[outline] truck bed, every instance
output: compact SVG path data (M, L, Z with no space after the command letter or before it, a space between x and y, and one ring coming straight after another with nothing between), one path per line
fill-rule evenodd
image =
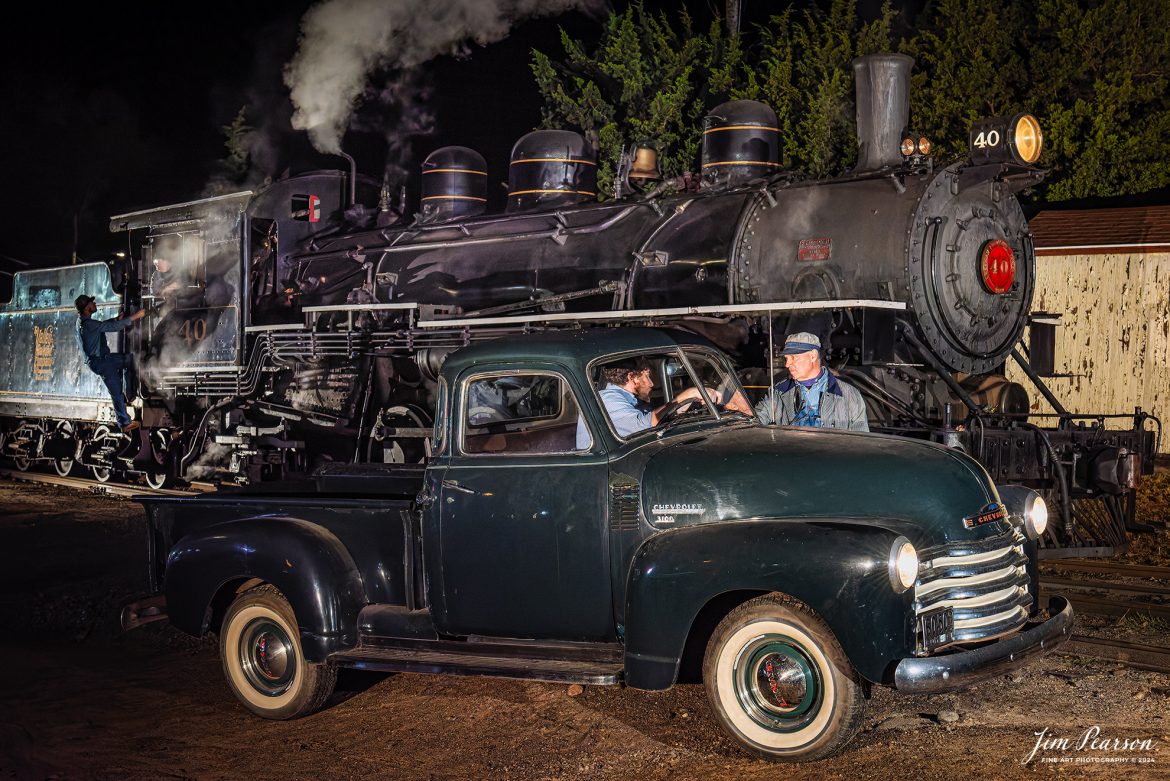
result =
M365 582L369 602L414 606L418 587L414 564L418 557L419 533L413 502L423 484L425 464L334 464L318 470L312 477L231 488L194 496L140 496L135 499L145 506L149 523L149 573L152 591L162 588L168 555L185 540L200 540L209 535L228 540L234 532L221 524L279 525L306 522L335 537L345 547ZM269 550L253 550L255 528L241 539L248 541L249 555L271 553L279 548L276 536L269 540ZM270 531L279 537L280 531L274 528Z

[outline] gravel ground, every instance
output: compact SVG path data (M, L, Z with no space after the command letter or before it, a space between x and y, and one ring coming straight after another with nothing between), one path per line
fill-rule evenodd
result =
M1170 755L1170 676L1072 656L1048 657L1015 674L954 694L913 698L875 689L863 730L843 754L809 765L775 765L748 758L723 736L710 715L701 686L682 685L661 694L598 686L578 693L562 685L421 675L342 674L341 690L326 710L295 722L268 722L253 717L236 704L224 684L214 637L196 641L158 623L123 636L116 626L120 607L144 591L143 516L139 506L126 500L39 485L0 482L0 773L0 779L369 779L682 779L1025 778L1072 775L1105 778L1166 778ZM1166 524L1170 482L1163 473L1144 490L1142 518L1159 523L1159 534L1136 540L1129 556L1143 563L1169 564L1170 536ZM1164 625L1144 637L1146 642L1170 644ZM1150 743L1130 750L1105 742L1117 739Z

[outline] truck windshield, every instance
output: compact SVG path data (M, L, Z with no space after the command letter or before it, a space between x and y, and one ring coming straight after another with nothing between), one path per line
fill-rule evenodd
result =
M751 416L751 409L741 388L725 359L708 351L696 348L653 353L626 354L598 362L591 368L591 380L612 430L622 439L642 431L651 429L681 418L723 418L730 412Z

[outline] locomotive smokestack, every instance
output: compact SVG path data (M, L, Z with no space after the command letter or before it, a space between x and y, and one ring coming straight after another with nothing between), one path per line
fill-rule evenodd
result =
M903 132L908 124L910 71L914 63L913 57L902 54L881 54L859 57L853 61L856 89L857 132L859 141L859 154L855 172L877 171L883 167L899 165L902 161L900 146Z

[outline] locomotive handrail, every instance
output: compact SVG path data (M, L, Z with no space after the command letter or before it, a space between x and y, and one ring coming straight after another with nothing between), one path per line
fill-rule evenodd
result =
M1017 348L1013 347L1010 354L1016 362L1045 398L1053 409L1061 416L1068 416L1068 412L1051 391L1035 372L1028 361L1022 356Z

